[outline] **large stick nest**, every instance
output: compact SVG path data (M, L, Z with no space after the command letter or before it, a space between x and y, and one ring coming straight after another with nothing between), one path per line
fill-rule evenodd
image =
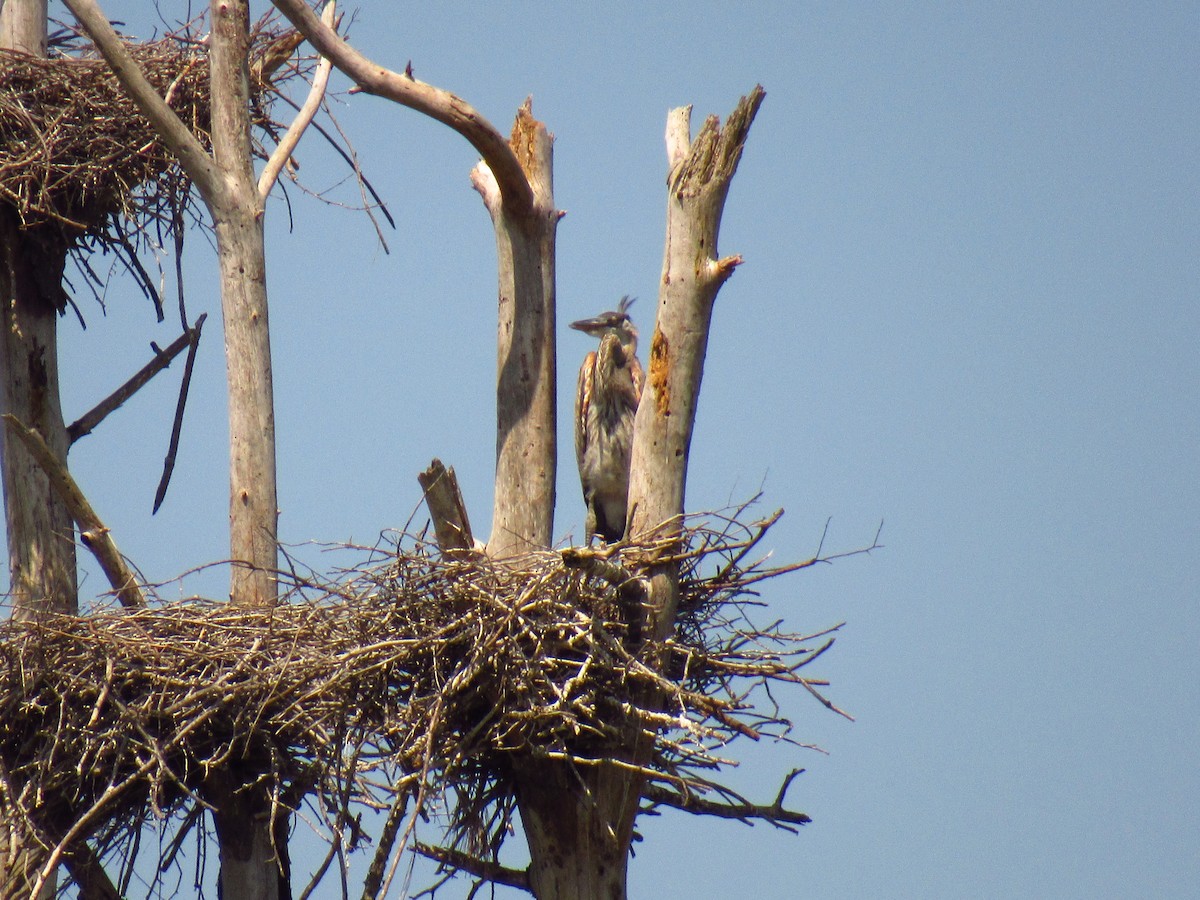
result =
M644 774L680 798L713 787L708 774L724 762L714 752L738 736L784 735L790 724L774 711L755 711L747 700L751 691L774 680L813 685L797 671L832 642L757 629L743 617L754 583L783 571L743 560L774 519L745 527L729 520L686 528L683 543L627 547L611 558L586 548L532 554L518 562L444 557L419 540L405 539L385 564L354 570L334 584L298 586L290 601L266 611L201 601L76 617L58 616L0 626L0 787L27 834L50 848L90 836L105 849L132 841L144 822L203 804L207 774L235 763L248 782L267 786L282 809L295 809L306 796L340 848L354 807L397 808L454 790L457 799L452 838L493 855L509 823L508 778L513 754L558 757L586 764L626 753L631 732L652 735L656 746ZM673 560L683 565L682 604L676 636L661 642L642 640L635 627L647 564Z
M105 61L79 36L66 40L65 48L72 52L45 59L0 49L0 203L14 211L24 228L54 232L67 241L91 240L122 251L130 238L112 226L114 217L124 219L135 234L156 224L158 244L183 223L178 213L187 206L191 186L176 160L123 90ZM150 82L206 148L210 146L209 68L205 45L197 33L203 22L198 20L157 41L127 45ZM266 75L260 62L281 47L294 48L299 41L266 18L258 23L252 37L252 118L259 129L274 129L265 102L277 84L300 71L295 65Z

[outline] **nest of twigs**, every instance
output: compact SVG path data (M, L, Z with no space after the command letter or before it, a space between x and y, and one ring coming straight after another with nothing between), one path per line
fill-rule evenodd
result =
M55 225L69 235L100 234L112 214L135 219L148 205L167 205L188 187L174 159L127 96L103 59L65 57L46 59L0 50L0 199L16 213L24 227ZM193 46L170 39L129 46L144 72L172 108L208 146L210 116L207 58Z
M140 246L164 247L181 235L186 222L199 221L190 182L174 157L124 91L106 63L81 35L62 37L52 58L42 58L0 49L0 206L11 211L19 225L45 242L79 250L116 253L153 294L153 284L135 258ZM200 38L204 20L197 20L154 42L128 43L128 48L153 86L205 147L211 147L209 73L206 45ZM270 134L278 127L269 116L269 99L279 84L302 71L299 63L266 71L261 63L281 47L294 48L300 41L266 17L256 25L252 38L251 116L258 130Z
M688 527L683 544L626 547L611 558L586 548L540 553L500 565L478 555L449 560L419 540L406 539L383 564L355 570L335 584L299 584L290 601L264 612L201 601L0 626L0 764L0 789L29 837L52 849L90 838L100 853L133 845L142 826L155 818L201 813L207 774L234 764L247 780L269 789L278 809L296 810L306 801L325 827L332 853L348 849L356 809L424 808L445 791L456 793L450 838L494 857L512 809L507 779L514 754L596 761L627 745L631 728L654 736L655 751L645 770L661 796L706 793L723 762L715 752L739 736L784 735L790 724L774 710L756 711L747 700L752 691L777 680L813 687L798 671L832 642L827 636L802 637L753 626L743 614L758 581L786 570L744 560L773 520L746 526L730 521ZM645 640L636 627L646 563L680 560L684 576L677 636L663 641Z

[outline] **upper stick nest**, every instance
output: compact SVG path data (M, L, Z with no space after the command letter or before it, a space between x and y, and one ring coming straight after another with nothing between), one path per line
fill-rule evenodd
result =
M119 248L129 239L108 227L113 217L123 217L134 234L157 225L157 243L181 224L177 213L185 206L191 186L173 156L126 94L106 63L81 39L69 43L82 46L77 55L60 55L46 59L0 49L0 203L12 209L25 228L56 229L68 242L86 237ZM210 146L209 69L206 48L196 33L203 20L197 20L178 32L152 42L126 45L153 86L206 148ZM253 30L251 56L252 119L259 128L273 129L264 101L272 87L299 71L295 65L264 74L262 61L281 48L294 49L299 40L265 18Z
M723 764L715 751L738 736L783 735L790 724L773 710L755 711L747 701L752 689L771 681L805 682L797 671L830 643L752 626L742 614L753 583L782 571L742 561L772 521L691 526L681 544L625 547L612 559L586 548L538 553L499 564L479 555L450 560L411 538L384 564L354 571L334 585L305 582L290 601L270 610L249 610L203 601L0 625L1 786L35 838L52 848L73 824L92 818L81 834L103 835L102 845L125 844L147 818L185 808L203 791L206 773L233 761L270 788L282 808L295 809L306 795L327 822L351 822L350 806L404 803L427 784L458 793L457 837L494 852L506 829L509 809L487 821L485 807L503 804L512 755L555 756L587 764L621 754L632 730L654 735L655 752L644 772L680 797L710 789L709 773ZM636 572L674 552L685 573L678 635L663 642L643 642L632 630L644 584ZM711 574L700 574L704 561L717 562Z

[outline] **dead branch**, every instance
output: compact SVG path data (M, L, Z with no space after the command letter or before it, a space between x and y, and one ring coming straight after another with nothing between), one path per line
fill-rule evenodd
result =
M261 199L265 201L272 189L280 173L322 104L332 67L330 59L322 57L314 74L310 91L305 101L263 168L258 181L258 191ZM336 0L328 0L320 20L326 27L333 29L336 15Z
M164 462L164 470L157 488L152 509L152 515L158 511L164 499L173 471L181 433L182 423L203 324L207 314L202 314L193 327L189 331L190 340L182 378L166 456Z
M704 815L738 820L749 824L756 820L762 820L779 827L809 824L812 820L806 813L785 809L783 802L787 789L796 776L802 773L802 768L791 771L785 779L773 803L766 805L751 803L740 798L736 801L714 801L703 798L693 791L675 791L657 784L647 784L644 796L652 806L666 806L696 815ZM721 792L729 795L733 793L722 787Z
M330 59L336 67L354 81L359 90L386 98L423 113L449 126L469 141L480 154L494 173L506 201L516 215L528 214L534 205L533 191L517 157L506 138L468 103L451 93L415 79L410 72L397 73L372 61L357 51L332 29L323 23L304 0L273 0L274 4L309 41L323 57Z
M461 491L453 467L447 469L441 461L435 458L427 470L418 474L418 480L424 492L424 498L434 525L438 545L443 553L465 550L470 551L476 549Z
M67 507L79 529L81 540L92 552L122 605L128 608L138 608L146 605L137 581L127 566L109 531L92 508L83 493L66 468L55 456L41 435L27 427L11 414L6 414L2 417L10 429L22 442L31 455L46 474L52 487Z
M67 430L71 444L90 433L110 414L120 407L157 374L167 368L170 364L184 349L197 344L202 326L208 314L202 314L194 326L186 331L163 351L154 346L155 356L136 373L106 398L70 425Z
M456 849L430 845L417 842L414 846L414 850L446 867L464 872L486 882L503 885L530 892L528 875L526 871L503 866L498 863L480 858Z

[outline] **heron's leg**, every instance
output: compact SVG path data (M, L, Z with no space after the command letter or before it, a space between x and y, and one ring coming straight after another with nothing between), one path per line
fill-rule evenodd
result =
M593 496L586 499L586 506L587 510L585 524L585 531L587 542L590 545L598 532L595 505Z

